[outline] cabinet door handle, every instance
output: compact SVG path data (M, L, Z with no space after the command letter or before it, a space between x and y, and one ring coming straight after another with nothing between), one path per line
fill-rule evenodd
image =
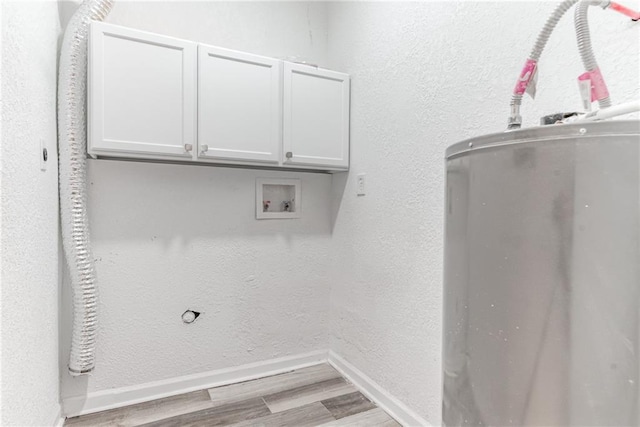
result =
M286 156L287 159L291 159L293 157L293 153L291 152L286 152L285 156Z
M207 146L209 145L202 145L201 148L201 153L205 153L208 152L209 147Z
M191 152L193 148L193 145L191 144L184 144L184 148L186 152Z

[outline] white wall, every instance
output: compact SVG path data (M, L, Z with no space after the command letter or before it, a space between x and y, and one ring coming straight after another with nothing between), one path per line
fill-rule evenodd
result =
M152 164L98 160L89 162L89 204L92 238L100 289L100 322L95 373L89 377L71 378L63 366L62 397L79 396L92 392L133 385L328 348L328 319L329 291L326 268L331 229L330 194L331 176L326 174L290 173L197 166ZM117 2L107 22L275 57L298 56L322 63L326 61L326 6L320 3ZM302 181L302 218L298 220L255 220L255 179L259 177L299 177ZM70 296L65 285L63 308L66 326L62 346L69 352ZM179 317L188 308L205 313L193 324L186 327Z
M312 60L321 65L326 65L327 55L327 27L326 18L327 8L322 2L232 1L190 1L186 0L164 1L116 1L114 7L106 22L112 23L214 45L278 58L293 57Z
M444 158L445 147L465 138L505 130L510 91L538 32L556 2L342 2L329 5L329 66L352 74L351 145L351 170L343 193L343 183L334 182L334 194L339 203L332 239L331 348L433 424L440 424L441 398L441 361ZM577 51L571 13L561 22L541 60L537 101L525 100L523 110L526 125L534 125L542 114L576 110L580 104L575 78L583 72ZM638 24L611 12L603 12L595 8L590 12L594 47L615 103L640 97ZM366 173L367 196L356 197L356 174Z
M53 2L15 2L3 1L1 6L2 22L2 230L1 238L2 254L2 335L2 412L1 425L40 426L54 424L59 416L58 319L59 283L57 163L56 152L56 79L57 43L60 30L57 4ZM40 140L45 140L49 154L48 171L40 172Z

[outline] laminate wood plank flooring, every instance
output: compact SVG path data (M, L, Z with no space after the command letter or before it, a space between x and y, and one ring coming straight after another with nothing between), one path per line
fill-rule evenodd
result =
M383 427L397 427L401 425L370 401L327 363L268 377L189 393L115 409L66 419L65 426L174 427L223 426L246 427L302 427L327 426L343 427L347 426L360 427L376 426Z
M128 406L67 419L64 425L76 427L103 427L110 426L133 427L187 413L209 408L214 406L212 403L206 390L198 391Z
M327 364L318 365L264 378L213 388L208 390L209 395L211 400L219 404L230 403L251 398L258 397L281 392L302 386L342 377L337 371Z
M317 427L342 427L365 426L388 427L397 427L400 425L380 408L375 408L337 420L333 420L319 426Z
M336 420L376 408L376 405L370 401L358 391L354 391L353 393L340 395L329 399L323 400L321 402L332 414Z
M294 388L277 393L265 396L264 400L272 413L275 413L284 411L327 399L340 396L357 391L354 386L348 383L342 378L336 378L329 380Z
M318 401L313 403L281 412L272 414L262 418L242 422L233 425L233 427L279 427L284 426L307 427L314 427L335 420L329 411Z
M272 415L262 398L254 398L239 402L210 408L177 416L142 425L145 427L183 427L212 426L228 426L242 421L251 420Z

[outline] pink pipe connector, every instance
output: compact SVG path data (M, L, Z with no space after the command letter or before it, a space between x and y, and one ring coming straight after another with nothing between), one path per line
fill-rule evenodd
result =
M640 12L638 12L624 6L614 2L611 2L609 7L612 9L629 17L634 21L636 21L640 20Z
M532 59L527 59L525 63L523 68L514 88L513 93L517 95L524 95L529 84L534 77L536 71L537 65L537 61Z

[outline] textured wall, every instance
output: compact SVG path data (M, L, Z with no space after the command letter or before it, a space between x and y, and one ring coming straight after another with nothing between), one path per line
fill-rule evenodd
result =
M2 6L2 164L2 222L1 243L2 249L1 292L2 316L2 412L1 425L40 426L53 424L59 414L58 321L59 280L57 167L56 150L56 81L57 39L60 33L57 3L53 2L13 2L3 1ZM50 155L47 172L41 172L39 156L41 139L45 141Z
M328 287L326 273L331 218L329 202L331 179L329 174L289 173L197 166L171 165L95 160L89 162L91 230L101 297L96 373L87 378L73 379L63 371L63 397L132 385L328 348ZM297 55L323 62L326 55L326 8L321 4L291 3L117 2L108 22L276 57ZM296 220L255 220L255 179L259 177L301 177L303 218ZM204 313L193 325L185 326L179 317L187 307ZM66 285L62 312L69 317L70 299ZM66 353L69 345L68 325L62 343Z
M505 129L510 91L541 26L556 3L548 2L449 2L373 3L345 2L328 6L329 64L352 75L351 146L351 170L346 185L334 181L334 196L340 204L332 237L331 347L434 425L440 423L441 389L441 347L444 169L443 157L446 146L466 138ZM561 23L542 57L537 101L524 100L523 113L526 125L534 125L541 115L559 111L573 111L580 106L575 78L582 72L570 13ZM611 12L603 12L596 8L591 11L594 47L615 103L640 97L638 24ZM355 175L366 172L367 196L356 197Z
M296 57L315 61L321 65L326 65L327 45L326 6L321 3L308 2L246 1L237 2L176 0L178 1L117 1L107 22L214 45L277 58Z

